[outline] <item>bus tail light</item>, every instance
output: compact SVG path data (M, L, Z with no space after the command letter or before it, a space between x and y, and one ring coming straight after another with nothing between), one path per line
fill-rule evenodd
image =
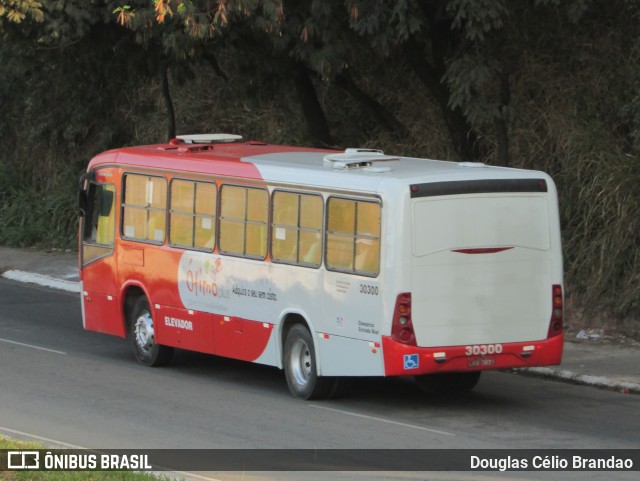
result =
M392 326L391 337L396 341L405 344L416 346L416 339L412 323L411 310L411 293L402 293L398 295L395 306Z
M562 285L552 285L552 311L548 334L548 338L556 336L562 333L563 329L563 300Z

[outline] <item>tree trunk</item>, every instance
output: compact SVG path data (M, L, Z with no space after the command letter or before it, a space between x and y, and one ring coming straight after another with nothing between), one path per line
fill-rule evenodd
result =
M206 51L203 56L204 58L214 70L224 81L228 81L230 79L226 73L222 68L219 63L216 56L210 52Z
M510 92L509 77L507 73L502 73L500 80L500 98L501 106L499 114L494 123L496 131L498 148L498 162L500 166L508 167L510 163L509 144L509 140L507 124L507 108L510 102Z
M380 103L360 89L353 80L351 76L343 70L334 80L334 84L347 92L367 110L371 113L371 114L384 129L391 132L399 138L406 138L408 134L406 127L386 108Z
M176 137L176 125L175 112L172 99L170 93L168 75L168 65L164 65L162 68L162 93L166 108L167 112L167 142Z
M305 118L310 135L315 141L316 146L323 147L333 146L334 142L330 132L327 120L325 114L317 96L315 88L307 72L306 67L297 61L293 66L294 70L294 79L296 90Z
M410 66L419 78L425 85L433 97L439 104L444 120L449 132L454 149L461 160L467 161L478 160L480 156L477 136L459 108L451 109L449 103L450 93L441 81L445 72L440 72L429 63L424 54L424 47L411 37L404 45L404 52ZM436 60L436 64L441 63Z

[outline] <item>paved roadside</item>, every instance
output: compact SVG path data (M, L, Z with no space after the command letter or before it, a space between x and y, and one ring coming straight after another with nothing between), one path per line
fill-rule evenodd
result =
M34 249L19 249L0 246L0 276L22 282L30 282L48 287L52 287L74 292L79 292L78 258L76 253L70 251L56 250L45 252Z
M623 343L582 334L582 341L573 336L566 340L562 364L555 367L532 368L517 370L519 374L543 377L555 380L613 390L623 393L640 394L640 343L636 342ZM20 249L0 247L0 275L5 278L42 285L79 293L79 285L77 253L66 251L43 252L33 249Z
M560 366L533 368L518 370L520 374L549 378L554 380L612 390L628 394L640 394L640 344L621 345L617 342L606 341L574 341L570 339L565 341L562 364Z

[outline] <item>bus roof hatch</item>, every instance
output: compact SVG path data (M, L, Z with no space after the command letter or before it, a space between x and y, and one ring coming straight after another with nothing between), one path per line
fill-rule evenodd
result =
M343 153L326 155L322 160L327 164L336 169L343 170L362 168L368 168L367 170L378 172L390 171L391 169L386 167L381 169L377 168L371 168L374 162L399 160L399 157L386 155L381 150L363 149L357 149L349 148Z
M211 133L209 134L201 134L179 135L175 138L185 143L196 144L223 143L240 141L244 138L240 135L220 133Z

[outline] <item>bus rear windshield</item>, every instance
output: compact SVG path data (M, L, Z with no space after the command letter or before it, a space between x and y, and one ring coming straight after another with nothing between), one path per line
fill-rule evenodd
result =
M550 244L547 196L539 194L480 194L471 196L457 197L429 197L415 200L413 207L413 253L418 257L446 250L473 248L518 247L539 250L547 250Z

